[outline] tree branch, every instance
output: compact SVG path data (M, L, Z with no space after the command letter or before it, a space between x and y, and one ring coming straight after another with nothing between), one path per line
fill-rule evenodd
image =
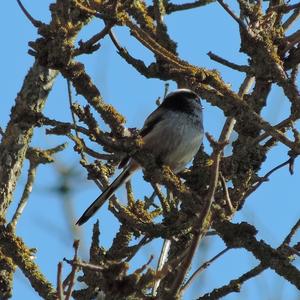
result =
M279 250L275 250L263 241L258 241L254 236L256 233L256 229L252 226L244 222L240 224L234 224L227 221L218 221L214 223L213 227L217 230L228 247L239 248L243 248L252 253L255 257L261 261L262 265L267 265L272 269L279 275L283 277L300 290L300 271L294 266L290 262L290 257Z
M8 208L12 200L12 194L14 190L21 171L27 150L32 137L34 125L36 121L33 115L41 112L58 73L57 71L47 69L35 63L26 76L22 87L16 99L15 105L12 110L11 118L3 137L0 146L0 163L3 167L0 170L0 217L3 221L5 217L7 208Z
M8 257L11 258L15 265L17 265L30 282L35 291L44 299L49 300L57 300L56 292L55 288L51 285L40 271L38 267L34 262L33 253L27 248L22 240L18 237L17 237L9 230L2 225L0 228L0 249L3 254Z

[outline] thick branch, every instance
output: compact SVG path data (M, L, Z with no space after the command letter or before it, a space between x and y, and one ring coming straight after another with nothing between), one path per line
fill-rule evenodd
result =
M12 200L12 194L14 190L22 168L28 146L31 140L35 123L34 114L41 112L43 108L48 95L53 85L54 80L58 72L42 67L35 63L26 76L22 87L16 99L15 106L12 108L11 117L1 143L0 148L0 218L4 219L5 217L6 211Z
M6 256L12 259L14 263L18 266L30 282L32 286L43 299L51 300L55 300L57 299L55 290L40 271L38 267L34 261L33 254L25 245L21 239L17 237L9 230L8 230L2 225L0 228L0 248L2 253Z
M254 227L246 223L236 224L231 223L228 221L216 221L213 227L218 231L228 247L239 248L243 248L247 250L253 254L263 265L267 265L272 269L279 275L283 277L300 290L300 271L296 267L292 265L288 256L283 254L281 251L274 249L263 241L259 241L255 238L256 230Z

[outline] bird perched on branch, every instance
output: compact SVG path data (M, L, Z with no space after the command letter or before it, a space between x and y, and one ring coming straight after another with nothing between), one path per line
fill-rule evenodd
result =
M160 105L148 116L140 133L143 140L143 148L152 153L158 162L168 166L176 173L182 171L188 162L190 162L199 149L202 142L204 132L203 128L202 107L200 101L200 97L194 92L188 89L179 89L168 94ZM108 198L112 196L121 185L128 181L134 172L141 167L133 158L127 157L120 162L119 168L124 167L122 172L86 210L76 223L78 225L84 224L88 219L92 217Z

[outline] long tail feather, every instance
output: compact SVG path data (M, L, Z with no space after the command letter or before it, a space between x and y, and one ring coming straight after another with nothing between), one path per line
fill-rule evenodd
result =
M119 187L127 181L129 180L129 179L136 169L138 169L138 165L132 161L113 182L109 185L97 199L87 208L83 214L75 224L79 226L83 224L87 221L95 214L98 209L100 209L107 199L113 195Z

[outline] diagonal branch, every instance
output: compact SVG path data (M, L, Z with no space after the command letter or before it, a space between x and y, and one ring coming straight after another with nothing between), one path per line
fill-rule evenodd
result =
M300 9L296 9L288 19L284 22L282 26L285 31L287 31L291 26L300 16Z
M223 0L217 0L217 1L230 16L238 23L241 28L247 32L247 28L244 22L235 14Z
M168 15L174 12L177 12L192 9L198 8L204 6L205 6L216 1L217 0L195 0L197 1L183 3L181 4L176 4L168 1L164 1L165 3L165 13ZM149 16L150 14L153 18L154 13L154 11L153 13L154 8L153 6L149 6L148 8Z
M255 238L256 230L254 227L244 222L239 224L234 224L227 221L216 221L213 226L217 230L228 247L239 248L243 248L252 253L263 265L267 265L272 269L279 275L283 277L288 281L299 289L300 289L300 271L296 267L292 265L290 261L292 256L288 256L283 254L281 250L274 249L262 240L259 241Z
M0 146L0 161L2 166L7 166L4 168L0 168L0 218L4 219L5 217L6 211L12 200L12 194L14 190L22 168L28 146L31 140L35 123L35 119L33 115L41 112L58 73L58 71L50 70L35 63L26 76L22 87L16 99L15 105L12 110L11 118L3 137Z
M100 47L100 44L95 44L98 42L106 36L110 31L114 24L113 22L108 22L106 26L103 29L103 30L96 34L87 41L85 42L79 41L79 48L74 50L74 56L76 56L80 55L84 53L91 53L96 50Z
M245 65L239 65L231 62L211 52L207 52L209 53L207 54L210 58L211 59L232 69L240 72L249 73L251 72L251 68L249 66Z
M229 248L228 247L221 251L209 260L205 262L198 268L194 272L181 289L181 293L183 293L199 275L202 272L216 260L227 252L227 251L231 249Z
M212 300L219 299L233 292L239 292L243 283L252 278L258 275L266 269L268 268L262 264L260 264L255 267L237 278L232 280L227 284L221 287L217 288L216 288L212 291L198 298L197 300Z
M43 24L42 22L35 19L34 19L26 9L20 0L16 0L20 8L24 14L33 25L38 28L39 27Z
M56 300L57 298L55 289L52 285L44 276L39 269L32 256L33 254L26 246L20 238L16 236L9 230L2 225L0 228L0 248L3 254L13 260L14 264L16 264L27 278L34 289L40 296L42 298L48 300Z
M207 137L213 149L212 157L213 163L211 170L211 176L210 180L209 189L206 196L203 207L197 218L195 229L195 234L192 241L190 246L181 264L178 268L177 274L174 281L170 291L170 296L174 297L180 295L183 291L181 288L182 284L190 266L193 258L198 247L199 243L209 228L211 224L210 219L211 207L214 200L214 197L218 182L219 174L219 167L223 150L228 141L221 140L218 142L214 141L212 137L207 134Z
M173 13L174 12L186 10L197 8L207 5L216 1L217 0L196 0L198 1L183 3L181 4L167 3L166 8L166 13L169 14Z
M258 275L269 267L269 265L264 263L260 263L260 264L242 275L239 278L231 280L229 283L219 288L216 288L212 291L198 298L197 300L211 300L218 299L233 292L239 292L243 283L248 280ZM299 228L300 223L300 219L299 219L292 228L291 230L282 243L277 249L279 249L289 244L291 238Z

